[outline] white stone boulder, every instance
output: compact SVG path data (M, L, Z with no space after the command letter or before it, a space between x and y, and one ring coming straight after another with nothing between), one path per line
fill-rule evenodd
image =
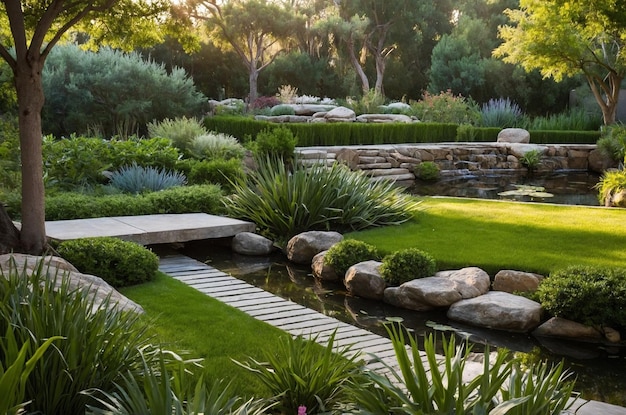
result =
M525 144L513 143L508 145L507 145L509 153L517 158L521 158L525 156L528 152L532 151L536 151L543 155L548 151L548 148L545 146L533 144Z
M530 134L527 130L519 128L505 128L499 132L497 138L497 142L516 143L521 143L526 144L530 143Z
M354 122L356 119L356 113L351 109L344 107L338 107L331 110L324 114L324 118L328 121L333 122Z
M452 320L486 328L520 332L528 332L539 325L543 309L539 303L523 297L504 292L492 291L484 295L470 299L462 300L453 304L449 309L447 315Z
M89 297L94 299L94 308L100 308L107 299L110 306L117 307L123 310L132 312L143 313L142 307L121 294L100 277L81 273L71 264L64 259L59 257L51 256L42 257L16 253L10 254L0 255L0 275L6 275L12 267L20 272L24 271L27 275L31 275L40 265L43 261L42 268L43 272L46 273L48 279L54 279L56 285L58 288L66 277L71 290L81 289L86 291Z
M327 112L337 107L336 105L314 104L288 104L293 108L296 115L302 115L311 116L316 113L323 112Z
M269 255L274 249L273 241L260 235L250 232L241 232L234 236L231 242L231 248L236 254L255 256L260 256Z
M479 296L489 292L491 283L489 275L483 270L477 267L468 267L457 270L450 270L437 272L434 277L445 278L455 283L455 290L458 291L463 299L471 298Z
M502 291L510 293L521 292L532 292L536 291L539 285L544 278L544 276L538 274L512 270L501 270L496 274L493 282L492 289L496 291Z
M382 300L385 290L386 284L380 273L381 262L371 260L359 263L352 266L347 270L344 279L344 283L346 288L351 295L369 299Z
M419 311L425 311L448 306L462 300L461 294L456 290L457 284L453 281L443 278L431 277L427 277L406 282L397 287L390 287L384 290L384 301L389 304L399 307Z
M308 231L296 235L289 240L287 244L286 251L287 258L294 263L303 264L311 264L313 257L319 253L328 249L333 245L341 241L343 237L340 233L336 232L318 231Z
M335 281L340 280L344 277L338 274L332 266L326 264L325 259L326 254L328 251L326 250L319 253L313 257L311 265L312 271L313 276L322 280L329 281Z
M416 121L409 116L402 114L362 114L356 117L356 122L369 123L411 123Z

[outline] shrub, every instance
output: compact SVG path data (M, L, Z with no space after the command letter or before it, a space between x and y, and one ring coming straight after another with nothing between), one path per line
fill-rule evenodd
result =
M337 409L337 405L343 402L347 396L347 387L349 383L359 372L360 366L357 360L358 354L350 353L350 347L338 347L335 342L335 331L327 341L326 347L322 347L316 343L317 337L308 340L299 336L294 338L290 336L282 337L278 343L277 350L267 351L265 355L265 362L260 362L251 358L245 363L236 362L241 366L256 374L275 396L279 403L278 409L285 414L299 414L298 407L302 405L306 407L306 412L311 414L328 413Z
M173 169L176 163L181 156L178 149L174 146L171 140L167 138L156 137L148 139L141 139L136 137L132 137L126 140L121 140L113 139L107 142L110 148L110 164L112 169L117 169L123 166L134 164L147 167L149 166L167 169Z
M272 106L270 113L271 116L290 115L295 115L295 111L293 107L289 105L277 105L273 107Z
M411 103L412 113L424 122L450 123L459 124L476 124L479 118L479 112L474 102L460 95L455 95L449 90L434 96L426 91L420 101Z
M135 164L123 167L119 170L110 174L110 184L114 187L125 192L136 194L142 193L147 191L152 192L163 190L172 187L181 186L186 183L186 177L181 173L153 167L144 167Z
M599 190L598 199L602 205L608 205L612 206L615 202L613 196L622 191L626 190L626 170L612 170L610 171L605 171L600 179L599 183L595 187ZM621 202L626 205L626 200ZM621 205L620 205L620 207L626 207Z
M597 142L597 148L606 156L617 162L626 162L626 127L620 125L618 126L610 126L606 127L602 134L601 138Z
M360 262L371 260L376 260L380 259L377 248L362 241L351 239L345 239L334 245L329 249L324 258L325 264L332 266L338 275L344 275L351 266Z
M227 207L233 216L249 219L266 232L277 239L288 238L298 233L309 230L356 230L369 227L402 223L412 218L419 203L389 181L372 182L370 178L359 172L353 172L343 165L335 164L331 167L315 166L309 169L295 164L293 172L289 173L281 160L264 159L259 161L258 169L247 175L248 181L234 182L234 194L227 199Z
M226 211L222 202L223 196L219 185L209 184L204 185L182 186L168 189L158 192L147 193L144 197L151 208L150 213L195 213L222 214Z
M150 137L160 137L170 139L177 148L185 152L189 152L189 146L194 138L202 135L206 135L209 133L205 128L200 121L195 118L183 117L172 119L167 118L161 121L154 121L148 124L148 132Z
M541 117L535 117L528 121L524 126L527 130L570 131L596 131L600 128L601 122L601 114L590 112L582 108L578 109L572 109L562 113Z
M436 163L428 161L419 163L416 168L416 175L419 179L427 181L435 181L439 179L440 171L439 167Z
M144 60L139 53L126 53L102 47L98 52L84 51L79 46L67 44L53 49L46 61L43 73L43 86L46 98L42 114L44 130L57 136L68 136L73 133L85 134L97 129L103 138L115 135L126 137L134 133L144 134L148 121L200 113L207 99L195 87L192 79L180 68L166 69L166 65Z
M481 125L484 127L496 127L503 128L516 127L522 118L523 117L523 113L520 107L514 102L507 98L501 98L497 99L491 99L481 107Z
M280 104L281 103L278 97L272 96L259 96L251 105L251 109L256 110L266 108L270 108Z
M286 162L293 160L297 140L292 131L286 127L278 127L271 129L265 129L258 134L254 143L252 146L252 150L258 158L264 158L268 156L277 157Z
M59 415L84 413L87 397L81 392L90 388L101 388L109 391L125 372L138 374L140 349L147 349L149 345L146 325L139 314L126 312L116 308L106 299L99 308L84 290L71 286L67 279L39 261L35 267L35 272L30 273L13 262L0 272L4 276L0 280L0 333L13 332L18 344L27 346L33 351L47 343L47 339L62 335L36 364L28 379L24 379L25 399L31 401L27 409L28 413ZM0 352L0 362L5 358L6 354Z
M526 152L525 152L523 156L519 159L520 163L528 169L528 171L532 171L536 170L539 165L541 161L542 152L538 150L531 150Z
M108 237L99 237L95 238L85 238L61 242L57 248L58 254L67 260L83 273L99 276L114 287L120 287L138 284L152 280L155 276L158 269L158 257L151 251L136 243Z
M553 315L585 324L597 326L609 326L620 328L626 328L626 268L615 268L584 266L573 266L554 272L539 285L538 292L540 301L545 310Z
M416 248L410 248L401 250L388 255L383 259L380 271L387 284L391 286L396 286L408 281L432 276L436 271L436 264L434 258L429 254Z
M226 134L211 132L209 134L197 136L191 142L189 146L189 151L195 158L202 159L215 159L219 158L228 160L233 158L242 159L245 153L245 150L235 137Z
M185 160L179 164L179 167L185 171L188 179L188 183L192 185L197 184L205 184L209 183L218 184L225 189L232 189L231 182L237 181L244 178L244 173L242 161L237 159L224 160L220 158L211 160L194 160L196 159Z
M347 104L357 115L371 113L376 113L380 112L380 106L384 104L385 99L383 95L376 93L372 88L358 100L349 99Z

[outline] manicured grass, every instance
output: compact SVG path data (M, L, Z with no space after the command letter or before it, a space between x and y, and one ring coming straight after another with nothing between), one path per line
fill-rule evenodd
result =
M362 240L376 246L382 251L387 253L410 247L416 247L434 255L439 270L473 266L479 266L492 275L501 269L513 269L547 274L551 271L574 264L617 266L626 267L626 210L588 207L524 203L455 198L436 198L423 198L423 211L417 215L417 219L398 227L394 226L350 233L346 237Z
M146 318L150 320L157 340L163 344L165 349L180 351L188 351L186 358L204 358L205 377L211 380L223 379L232 382L233 391L237 396L253 397L270 397L269 390L251 373L233 363L231 359L245 361L249 355L263 362L263 350L275 350L279 337L288 335L284 332L261 322L234 308L224 304L164 274L159 273L155 281L121 289L122 293L142 306L146 312Z

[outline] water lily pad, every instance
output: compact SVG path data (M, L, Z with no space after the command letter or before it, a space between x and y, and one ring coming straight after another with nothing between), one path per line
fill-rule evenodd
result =
M522 197L524 196L540 198L549 198L554 196L552 193L545 192L545 188L540 186L520 185L514 185L517 189L498 193L499 196L508 197Z

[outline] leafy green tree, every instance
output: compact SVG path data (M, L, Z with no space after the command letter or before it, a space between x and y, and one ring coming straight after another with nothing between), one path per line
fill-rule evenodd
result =
M495 56L503 58L505 62L518 63L527 70L539 69L544 77L551 77L558 81L582 73L585 77L602 112L605 125L615 123L620 86L626 74L626 56L623 52L626 39L626 9L613 0L599 0L595 1L577 0L565 2L561 0L521 0L519 9L505 11L513 24L503 26L500 30L500 36L505 42L494 51Z
M44 131L58 136L67 136L73 133L85 134L89 131L97 131L106 137L117 135L124 137L137 132L144 135L148 121L200 115L205 98L195 87L192 81L182 68L173 67L168 74L163 64L143 60L138 53L127 54L106 48L97 52L85 51L74 45L55 47L44 66L43 83L46 100L43 110Z
M167 11L164 1L108 0L1 0L0 5L0 55L9 65L12 72L17 95L22 172L22 225L20 235L21 248L24 252L39 254L46 244L42 150L41 110L44 104L42 77L44 63L53 47L74 29L93 34L90 40L95 43L118 36L113 45L121 47L158 38L153 18Z

